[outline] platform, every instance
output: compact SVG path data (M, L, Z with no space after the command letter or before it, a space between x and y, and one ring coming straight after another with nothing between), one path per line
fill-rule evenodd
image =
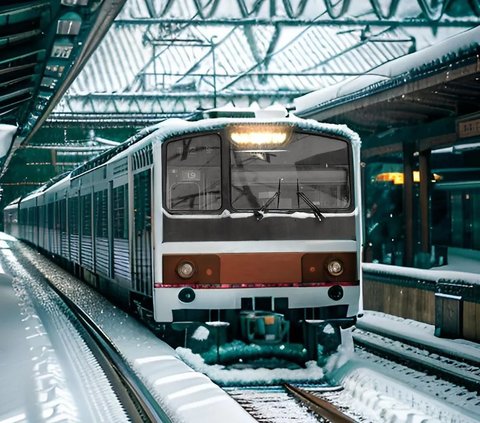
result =
M108 410L110 422L129 421L114 394L108 392L108 383L103 374L94 374L85 366L81 366L81 371L71 365L73 361L91 360L92 356L82 350L81 342L77 345L74 341L77 336L70 323L56 308L57 299L52 301L49 297L55 294L45 288L44 277L51 279L56 286L71 298L98 323L173 422L182 421L236 422L243 423L255 420L229 396L206 376L193 370L183 362L172 348L160 340L138 321L114 306L86 285L71 276L26 245L2 233L0 240L0 302L0 423L58 421L103 421L104 410ZM86 404L86 391L94 392L96 404ZM85 381L77 373L89 373Z

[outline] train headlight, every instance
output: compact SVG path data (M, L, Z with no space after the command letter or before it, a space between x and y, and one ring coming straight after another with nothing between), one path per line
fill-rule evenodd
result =
M176 269L178 276L182 278L183 279L188 279L192 277L195 271L195 267L194 267L193 263L192 263L188 261L182 261L177 265L177 269Z
M327 267L327 271L333 276L339 276L342 274L344 270L342 262L336 259L333 259L328 263Z
M259 124L251 124L249 125L233 125L229 127L229 134L230 138L237 150L253 151L278 148L288 143L293 129L287 125Z

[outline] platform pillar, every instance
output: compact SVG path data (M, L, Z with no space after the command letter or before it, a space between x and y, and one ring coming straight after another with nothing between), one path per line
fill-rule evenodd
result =
M431 182L430 159L430 150L426 150L421 152L420 151L419 160L420 186L420 213L421 235L421 251L424 253L430 254L431 250L430 217L430 192Z
M413 172L414 160L413 153L414 149L412 144L405 142L403 145L403 162L404 174L403 197L403 211L405 234L405 249L404 266L413 266L413 249L414 245L413 222Z

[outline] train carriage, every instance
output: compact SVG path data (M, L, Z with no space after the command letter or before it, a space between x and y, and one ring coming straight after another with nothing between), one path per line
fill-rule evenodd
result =
M132 306L159 324L179 322L225 322L232 336L268 342L270 335L264 327L280 316L287 333L271 337L272 343L287 337L298 338L307 324L352 325L360 311L361 287L360 279L361 233L359 158L360 141L357 135L344 126L326 124L289 117L268 116L253 118L220 118L195 121L169 120L145 129L121 145L85 164L60 180L6 207L4 215L6 230L13 232L12 217L18 209L19 229L16 234L57 258L106 294L127 306Z

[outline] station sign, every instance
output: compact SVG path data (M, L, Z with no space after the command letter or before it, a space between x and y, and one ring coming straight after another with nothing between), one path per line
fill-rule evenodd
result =
M457 133L459 138L469 138L476 137L480 136L480 116L477 115L475 118L465 119L466 120L457 121Z

